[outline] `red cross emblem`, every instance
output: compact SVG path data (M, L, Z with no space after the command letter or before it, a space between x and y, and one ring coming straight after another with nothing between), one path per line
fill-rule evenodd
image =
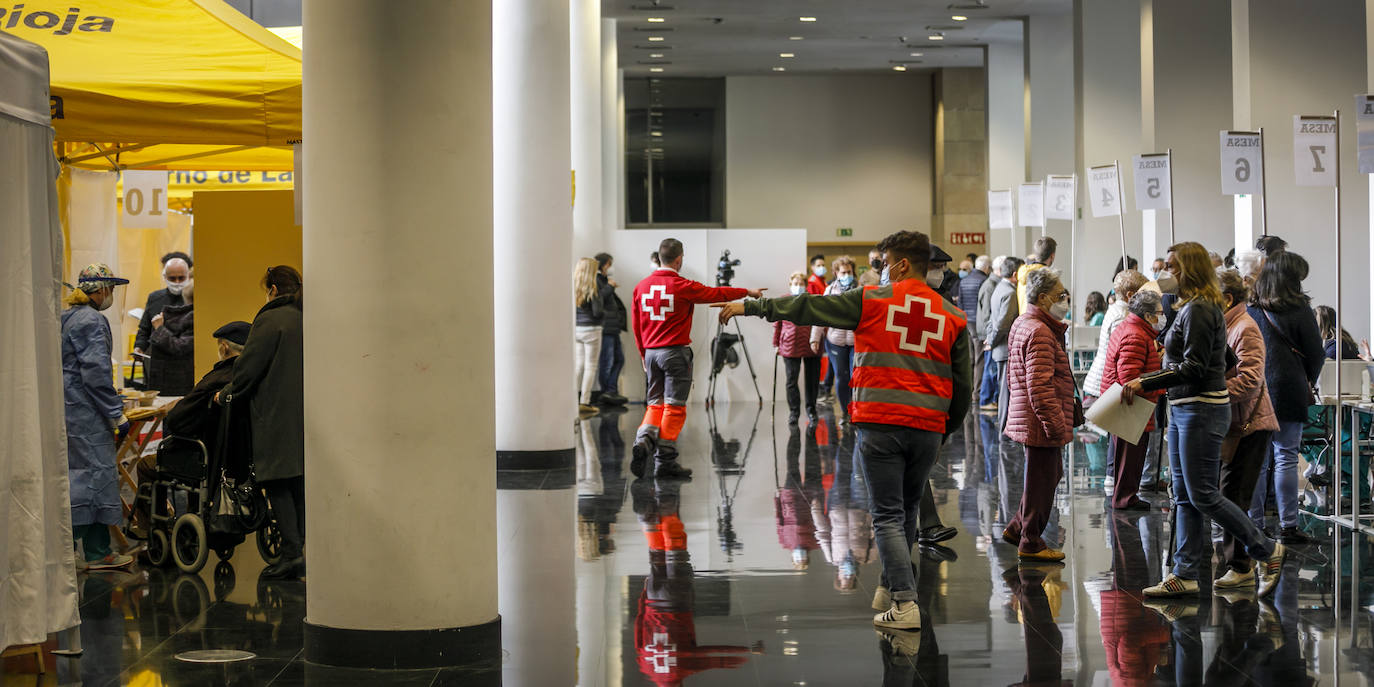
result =
M655 321L666 321L666 315L674 311L674 295L666 293L666 286L658 284L650 286L649 291L641 296L642 310L649 314L649 319Z
M652 644L645 646L645 651L650 654L650 661L653 665L655 673L665 674L671 672L671 669L677 665L677 647L675 643L669 643L667 633L654 633Z
M945 318L932 316L933 308L930 300L913 295L907 294L904 306L890 306L887 313L886 330L897 334L899 347L903 350L924 353L930 340L942 340L946 322Z

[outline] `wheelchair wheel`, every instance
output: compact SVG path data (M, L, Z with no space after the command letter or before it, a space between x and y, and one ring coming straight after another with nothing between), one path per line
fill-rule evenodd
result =
M275 520L269 519L265 525L255 533L258 550L265 563L273 565L281 560L281 533Z
M168 563L171 548L168 535L166 531L162 529L154 529L150 534L147 544L146 552L149 561L153 566L162 567Z
M234 552L234 547L222 547L215 550L216 555L221 562L228 561L232 556Z
M214 596L217 601L224 601L233 590L236 582L236 574L232 565L227 560L223 560L218 563L214 569Z
M185 513L177 518L172 529L172 554L178 568L184 572L194 574L199 572L206 563L209 552L205 527L201 517L193 513Z

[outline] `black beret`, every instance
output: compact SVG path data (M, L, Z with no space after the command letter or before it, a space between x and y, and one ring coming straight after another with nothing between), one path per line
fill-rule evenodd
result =
M930 262L935 263L945 262L945 263L953 261L950 255L949 255L939 247L937 245L931 244L930 249Z
M251 326L248 322L240 321L233 321L215 330L212 336L216 339L224 339L233 343L241 346L245 344L247 340Z

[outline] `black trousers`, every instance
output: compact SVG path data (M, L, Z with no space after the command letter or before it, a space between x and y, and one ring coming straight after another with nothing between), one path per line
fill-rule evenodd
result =
M799 413L801 406L801 396L798 381L799 376L804 371L804 380L806 395L806 407L809 413L814 415L816 411L816 399L818 392L819 384L820 358L815 356L802 358L784 358L786 375L786 391L789 408L793 413Z
M261 483L282 537L281 552L283 561L290 561L302 557L303 551L306 525L304 482L303 476L265 481Z
M1220 486L1222 495L1244 510L1248 510L1250 499L1254 492L1266 455L1272 432L1268 430L1260 430L1240 438L1228 460L1225 454L1229 446L1224 443L1220 476ZM1228 567L1241 573L1251 569L1251 560L1247 554L1244 545L1236 540L1230 533L1223 530L1222 554Z

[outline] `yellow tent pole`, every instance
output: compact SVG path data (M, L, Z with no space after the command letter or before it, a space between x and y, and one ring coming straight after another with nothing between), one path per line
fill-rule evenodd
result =
M62 161L68 163L77 163L92 159L104 157L109 159L111 155L115 155L126 152L131 152L150 147L156 144L133 144L117 147L108 151L101 149L99 145L92 143L99 152L68 158Z
M158 165L181 161L237 152L263 147L255 145L238 146L212 149L185 155L141 162L134 166L122 164L121 169L146 169Z

